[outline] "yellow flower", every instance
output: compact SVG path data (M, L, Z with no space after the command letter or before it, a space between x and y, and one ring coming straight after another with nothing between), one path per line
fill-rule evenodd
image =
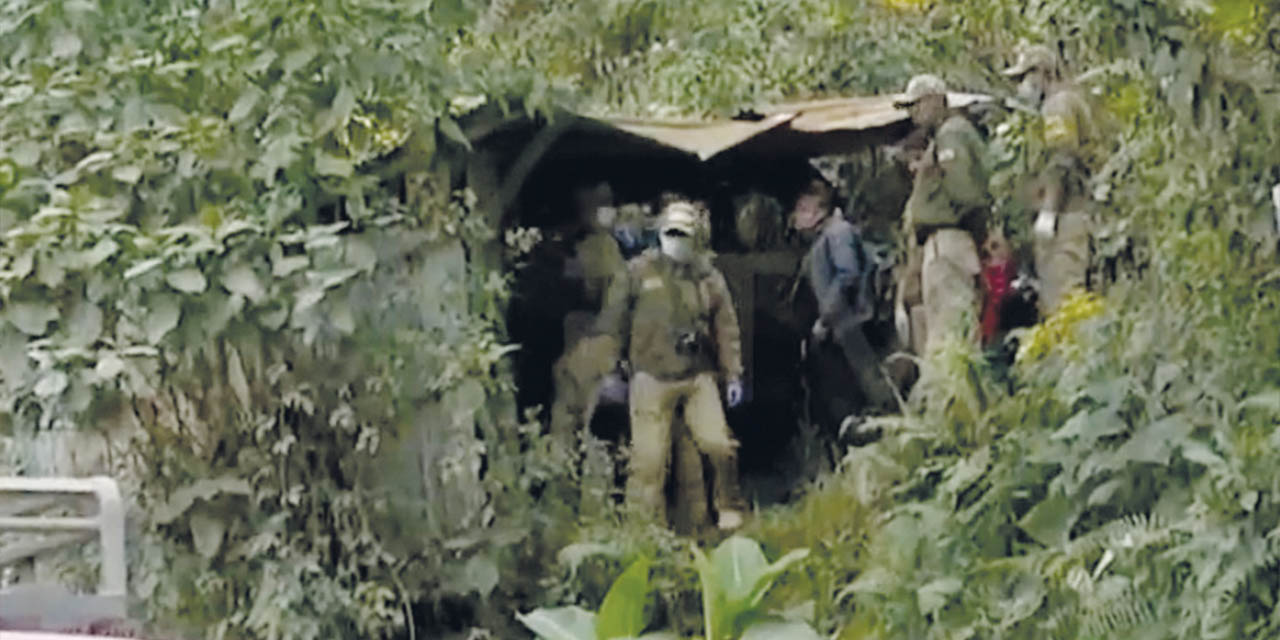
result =
M922 9L933 3L934 0L885 0L885 4L891 8L898 9L917 10Z
M1081 290L1075 290L1067 296L1057 310L1027 333L1016 357L1017 361L1022 362L1039 359L1048 353L1054 347L1075 340L1075 327L1081 322L1098 315L1103 311L1102 300L1094 294Z

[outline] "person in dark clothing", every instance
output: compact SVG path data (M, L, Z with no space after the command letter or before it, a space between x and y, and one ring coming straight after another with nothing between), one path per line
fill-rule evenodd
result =
M871 266L857 231L838 209L832 209L833 190L825 181L814 180L798 199L791 223L801 237L813 244L806 258L809 280L818 305L819 317L811 331L817 344L832 338L840 346L849 367L854 373L860 390L868 405L868 412L885 412L893 409L896 399L889 381L879 367L879 358L865 336L862 325L873 317L875 296L871 289Z

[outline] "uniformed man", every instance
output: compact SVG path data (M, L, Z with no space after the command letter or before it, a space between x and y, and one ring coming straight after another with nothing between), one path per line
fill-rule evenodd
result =
M1087 101L1079 90L1062 80L1058 58L1048 47L1037 45L1022 49L1015 65L1005 70L1004 74L1018 82L1017 100L1027 107L1040 110L1044 134L1032 204L1039 210L1034 225L1034 264L1040 283L1039 303L1042 316L1052 313L1071 289L1086 287L1090 256L1090 233L1093 223L1089 195L1086 187L1089 177L1082 153L1083 147L1094 134Z
M616 213L613 207L611 191L606 183L577 190L574 197L579 226L584 232L574 245L574 253L566 269L566 276L579 284L581 296L576 310L567 314L564 324L564 353L553 367L555 400L552 406L551 429L553 436L565 447L576 445L577 438L589 424L602 390L616 390L621 383L612 376L612 361L607 354L608 350L597 340L583 340L597 319L607 287L615 277L625 271L625 264L618 244L612 234Z
M912 135L925 142L924 151L912 155L909 166L913 176L913 187L903 215L908 261L907 281L900 284L900 311L903 306L913 315L907 323L899 322L900 331L905 323L917 352L931 353L949 336L976 343L980 268L977 246L985 230L989 200L984 142L975 126L962 114L948 111L945 82L933 75L921 75L912 79L896 106L908 109L916 130ZM909 280L918 269L919 305L912 311L909 302L914 284Z
M735 463L737 444L728 428L720 393L723 384L730 407L740 404L743 396L740 330L726 281L705 252L707 231L696 206L683 200L666 204L659 219L660 249L648 251L630 262L624 276L613 280L598 326L600 334L613 339L617 353L626 355L630 371L631 460L627 488L627 504L636 514L664 521L666 508L663 492L672 449L673 423L681 412L691 438L712 466L715 484L713 494L720 528L737 528L744 520Z
M830 337L839 345L863 395L872 412L884 412L893 408L895 398L889 382L879 368L879 358L865 336L862 324L873 318L875 302L873 286L874 268L855 228L834 205L834 189L824 180L814 180L798 199L793 214L792 226L811 247L806 259L810 284L818 305L819 316L812 329L812 335L819 344Z

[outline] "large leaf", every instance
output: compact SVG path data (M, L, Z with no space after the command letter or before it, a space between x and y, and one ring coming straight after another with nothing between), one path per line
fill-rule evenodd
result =
M85 300L81 300L72 310L66 320L67 345L76 348L86 348L94 344L102 334L103 326L103 315L98 306Z
M94 268L115 254L119 249L119 244L109 238L106 238L97 243L94 247L81 253L79 262L76 266L80 268Z
M33 303L17 302L11 304L6 315L7 319L16 327L24 333L33 336L38 336L44 334L50 322L58 318L58 311L53 305L45 303Z
M206 559L212 559L221 547L227 528L226 523L224 519L208 513L203 509L192 514L189 524L194 544L199 554Z
M124 280L131 280L163 264L163 260L159 258L154 258L138 262L124 272Z
M716 640L724 635L722 622L725 597L723 592L719 586L719 581L712 562L701 549L695 545L691 548L694 556L694 564L699 576L701 589L704 624L704 630L707 640Z
M499 569L492 559L482 554L478 554L469 559L463 569L462 577L463 586L469 591L473 591L483 598L488 598L500 581Z
M171 331L176 328L181 316L181 311L177 302L171 297L167 295L154 297L150 308L147 313L143 322L143 326L149 343L157 344Z
M953 595L959 592L964 585L958 578L948 577L932 581L919 588L916 593L920 611L926 614L933 614L942 608Z
M597 640L610 640L638 636L645 628L644 612L649 589L649 579L650 563L646 557L635 562L615 580L597 613Z
M179 270L173 271L166 274L166 282L175 289L184 293L193 294L203 293L207 286L207 282L203 274L198 269L192 268L185 268Z
M1098 438L1123 432L1126 428L1125 423L1113 409L1105 408L1097 411L1080 411L1073 416L1058 430L1051 435L1052 439L1065 439L1079 437L1089 440L1094 440Z
M808 556L808 549L792 551L773 563L769 563L758 543L745 537L733 536L719 545L708 559L699 560L699 571L703 581L705 614L709 622L708 638L715 640L733 632L741 621L760 612L756 610L774 580L791 566Z
M721 543L712 553L710 558L717 580L717 588L729 600L743 601L749 598L759 578L764 574L769 564L759 544L753 540L739 536L733 536Z
M60 394L67 388L69 381L67 374L61 371L54 371L50 372L40 379L34 387L34 391L36 395L42 398L49 398Z
M352 161L319 151L317 151L314 158L316 172L320 175L343 177L351 177L354 168Z
M540 640L595 640L595 614L576 606L549 609L537 609L526 614L516 614L517 619L536 634Z
M1065 545L1072 525L1078 513L1078 509L1062 491L1053 491L1022 518L1018 525L1030 536L1047 547L1055 547Z
M220 495L236 495L245 496L250 494L251 490L249 483L243 479L229 475L220 477L199 480L191 484L180 487L169 496L167 501L153 506L151 510L151 524L156 525L169 524L187 512L197 500L207 500Z
M821 636L806 623L790 621L770 621L753 624L742 634L740 640L823 640Z
M230 292L241 295L255 304L260 302L266 297L266 291L254 271L250 266L242 264L231 268L223 275L222 282L225 289Z
M228 344L226 351L227 381L242 409L250 410L252 399L248 382L238 350Z
M1161 464L1167 464L1173 452L1193 430L1193 426L1182 414L1174 414L1148 424L1138 430L1115 454L1122 460Z

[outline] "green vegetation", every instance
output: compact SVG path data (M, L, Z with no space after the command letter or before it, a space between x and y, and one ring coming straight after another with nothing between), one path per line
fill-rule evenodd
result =
M669 0L377 1L12 0L0 6L0 363L0 453L7 468L38 472L31 446L64 426L111 437L102 464L129 480L141 516L132 575L151 621L214 638L484 637L529 637L512 612L559 606L600 607L595 633L665 628L681 636L752 637L739 611L778 611L834 638L1263 638L1277 635L1280 397L1276 243L1269 199L1280 156L1280 16L1270 4L1229 0L971 0L964 2L825 0L682 3ZM965 90L1007 92L997 70L1021 38L1059 44L1104 115L1094 188L1108 212L1097 242L1104 287L1034 334L1008 382L960 348L928 364L917 403L794 504L764 512L744 531L773 558L810 549L766 594L755 579L725 584L715 553L701 561L669 533L621 527L609 512L574 514L558 497L578 482L514 408L501 312L508 293L496 220L461 185L469 153L459 122L482 103L533 112L563 101L589 111L635 114L719 114L786 97L897 91L913 72L932 70ZM993 128L999 210L1017 231L1030 222L1014 193L1034 140L1034 121L1016 113ZM640 592L657 594L640 629L636 612ZM652 559L648 570L621 571L640 556Z
M790 567L807 555L807 550L794 551L770 565L758 544L749 539L735 536L723 541L708 557L696 547L692 548L699 575L706 638L711 640L761 637L782 640L805 640L816 637L814 631L803 622L768 615L760 604L773 582ZM645 611L650 589L649 579L650 559L642 557L621 574L605 596L599 612L594 614L577 606L538 609L516 617L543 640L609 640L634 638L655 640L677 637L666 632L641 635L646 628Z

